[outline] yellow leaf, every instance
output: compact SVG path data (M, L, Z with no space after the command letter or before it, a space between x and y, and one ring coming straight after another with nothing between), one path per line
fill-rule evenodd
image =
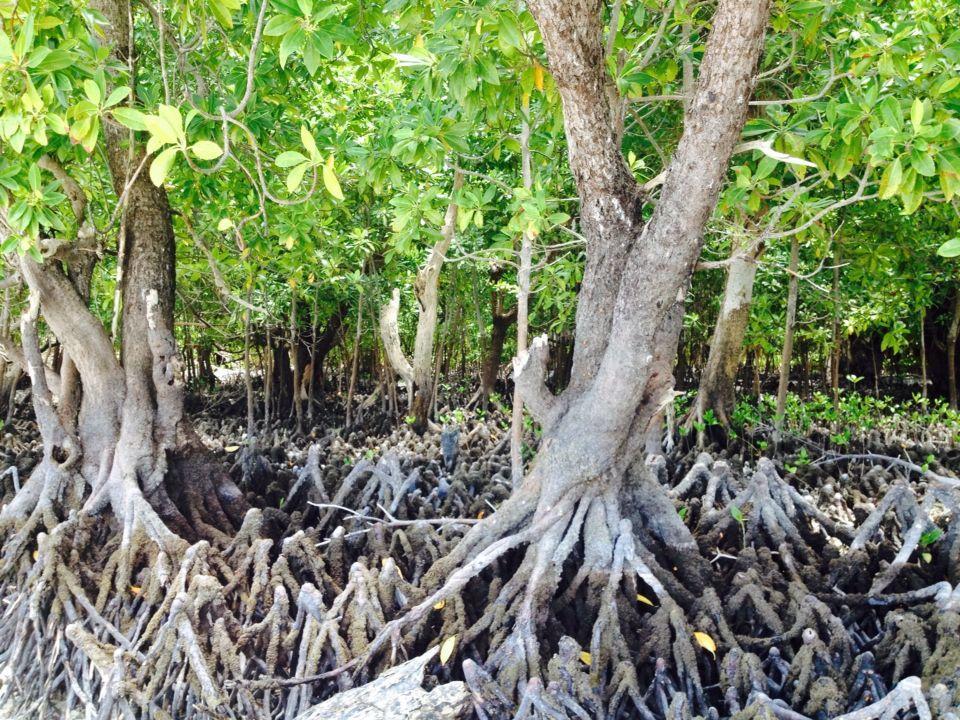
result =
M637 593L637 600L642 603L646 604L650 606L655 607L654 603L649 599L643 595Z
M141 592L141 587L132 585L130 585L130 592L135 595L139 595Z
M439 657L441 664L446 664L452 655L456 646L457 636L454 635L444 640L440 647Z
M236 452L239 448L239 446L235 445L230 445L232 446L227 446L224 448L226 452L231 453Z
M592 660L591 653L585 651L581 651L579 655L580 660L586 665L590 667Z
M477 519L481 519L485 516L485 512L484 510L480 510L477 516Z
M213 160L223 156L223 150L217 143L207 140L201 140L194 144L190 148L194 155L203 160Z
M475 32L479 35L482 31L483 23L483 18L481 17L482 18L478 18L475 28Z
M695 639L699 645L715 656L717 647L713 639L706 633L699 631L695 631L693 634Z
M32 558L35 562L38 558L38 551L36 550L35 549L32 553Z
M323 182L329 194L338 200L344 200L344 196L338 180L333 168L333 157L329 156L327 163L323 166L322 173Z
M441 599L441 600L434 604L433 607L436 610L442 610L445 606L445 600Z
M544 70L543 66L536 62L533 69L534 85L537 90L543 91L544 87Z
M319 160L320 154L316 142L309 130L305 125L301 125L300 134L301 132L301 140L311 159L315 161Z
M424 48L424 40L422 34L418 34L414 41L414 47L419 48Z

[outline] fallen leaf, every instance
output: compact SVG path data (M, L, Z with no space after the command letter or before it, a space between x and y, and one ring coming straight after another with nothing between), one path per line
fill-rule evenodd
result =
M590 666L592 661L591 653L585 651L581 651L579 657L580 659L585 665Z
M706 633L700 631L696 631L692 634L699 645L715 656L717 647L713 639Z
M637 593L637 600L642 603L646 604L650 606L655 607L654 603L649 599L643 595Z
M130 585L130 592L135 595L139 595L141 592L141 587L132 585Z
M226 452L231 453L235 452L239 450L239 446L233 445L229 446L227 446L224 448Z
M32 553L32 558L35 562L38 558L38 554L39 554L37 550L34 550Z
M446 600L442 599L441 600L434 604L433 607L436 610L442 610L445 606L445 601Z
M452 655L456 646L457 636L453 635L444 640L440 647L439 657L441 664L445 665Z

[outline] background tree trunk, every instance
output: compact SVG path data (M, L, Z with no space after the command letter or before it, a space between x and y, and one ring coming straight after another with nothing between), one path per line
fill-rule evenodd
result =
M785 334L781 359L778 390L775 414L775 427L779 430L782 426L790 377L790 365L792 360L798 289L799 242L795 234L791 241L791 251L789 267L788 296L785 326Z
M463 173L456 169L440 239L431 251L427 261L418 274L414 285L415 293L418 303L418 321L412 364L404 358L397 323L399 307L399 291L395 289L390 302L381 309L381 334L390 364L408 385L408 392L413 392L409 410L414 418L413 427L420 434L427 429L433 394L434 344L437 323L439 299L438 295L439 277L447 252L455 234L458 209L455 197L463 184Z
M958 335L960 335L960 287L955 291L951 319L948 328L946 348L947 352L947 366L950 408L956 410L958 406L957 374L956 365L956 350Z
M689 419L703 420L704 413L711 410L723 427L729 427L736 402L736 381L748 325L758 258L762 250L761 244L747 238L735 243L730 255L723 299L710 344L708 359L702 373L698 393Z

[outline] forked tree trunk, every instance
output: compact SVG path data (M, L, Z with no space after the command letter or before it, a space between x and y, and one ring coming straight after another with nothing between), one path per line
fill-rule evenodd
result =
M401 376L408 388L410 412L414 419L413 428L420 434L427 429L433 392L434 347L439 303L438 290L440 273L455 232L458 210L455 197L463 183L463 173L455 170L451 194L440 238L432 250L425 265L420 269L414 284L415 293L418 303L418 321L412 364L404 356L398 328L399 290L394 290L390 301L381 308L380 323L381 335L388 360L395 372Z
M712 411L722 427L729 427L736 402L736 381L745 338L749 322L753 291L757 268L757 259L762 251L762 245L747 238L734 243L729 260L723 300L711 340L708 358L701 377L697 396L690 415L690 420L702 421L705 413Z
M538 338L514 362L514 377L527 408L543 428L541 447L524 481L494 514L474 525L452 552L437 562L424 577L424 586L436 590L400 620L388 623L372 648L383 648L403 624L423 618L439 600L461 590L477 573L510 549L527 546L520 567L494 603L513 617L509 638L493 652L488 664L500 667L515 688L517 675L540 676L541 662L536 629L546 619L548 602L558 588L565 561L582 540L583 560L565 595L586 582L606 584L616 561L613 551L634 547L633 522L641 523L674 554L690 577L704 572L695 542L659 483L637 462L651 418L673 397L672 371L682 320L682 306L703 241L703 229L714 207L745 118L768 15L768 0L720 0L682 136L666 174L661 197L648 222L644 223L642 208L648 200L627 167L618 142L601 31L602 0L531 0L528 5L541 29L552 73L562 100L571 169L578 188L587 259L577 312L574 363L570 385L559 397L543 384L548 352L545 337ZM598 607L591 648L617 638L609 613ZM615 588L586 595L604 599L603 608L616 607ZM703 575L686 585L694 594L704 587ZM604 673L596 656L591 672Z

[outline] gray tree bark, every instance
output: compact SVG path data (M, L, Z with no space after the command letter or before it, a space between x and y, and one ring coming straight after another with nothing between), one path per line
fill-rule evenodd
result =
M146 537L168 553L182 548L184 538L223 538L222 532L240 521L247 507L238 489L208 457L183 414L179 358L173 341L174 239L170 209L165 190L153 186L145 174L132 177L142 155L129 152L127 132L114 125L103 126L106 154L117 195L127 198L122 277L122 345L119 359L103 326L86 305L84 279L90 276L83 262L61 257L72 270L66 274L57 262L36 263L27 256L20 260L20 270L51 331L60 341L71 364L82 387L76 418L76 453L62 452L51 419L44 436L45 452L50 451L58 483L68 483L74 471L92 488L83 512L98 513L109 507L129 538ZM126 62L130 58L128 0L105 0L97 6L108 21L103 31L116 59ZM29 526L40 510L47 525L55 518L40 506L28 502L14 512L4 512L0 525ZM42 468L24 485L27 500L37 495L34 486L43 488L53 476ZM65 411L64 401L72 402L72 391L61 392L60 421L67 436L74 436L72 413ZM49 395L41 385L42 374L30 377L42 400ZM67 171L48 163L47 169L58 175ZM171 498L171 487L179 499L176 504Z
M710 344L709 355L701 377L698 393L689 418L701 421L706 411L712 411L722 426L729 427L736 402L736 380L748 325L758 258L762 250L761 244L747 240L734 244L729 258L723 299Z
M388 360L393 368L407 384L410 397L410 411L414 418L413 428L422 434L427 428L433 392L433 356L439 304L438 290L440 273L455 234L458 211L455 195L463 185L463 175L458 169L454 174L450 201L447 208L440 239L432 249L425 264L419 271L414 285L418 306L418 321L412 364L404 357L397 324L397 317L399 309L399 291L395 289L390 302L381 309L381 335Z
M632 521L642 522L685 562L675 563L693 574L703 567L694 540L661 487L637 462L650 421L673 396L672 372L682 320L682 306L703 241L703 229L714 207L744 122L768 16L768 0L720 0L682 136L666 174L659 202L646 223L641 209L649 199L628 170L618 140L608 92L610 82L601 37L602 0L531 0L528 5L540 28L554 80L562 100L571 169L578 188L587 259L577 312L574 365L570 386L559 396L552 395L544 384L546 338L539 338L514 360L514 375L528 410L543 428L540 450L522 483L495 513L473 526L460 543L424 575L424 585L433 592L401 619L388 623L371 649L383 648L400 626L423 618L439 600L460 591L475 575L508 550L525 546L527 551L516 573L495 602L511 609L512 631L488 662L512 676L540 676L540 653L535 629L546 618L547 604L559 585L562 567L582 536L585 557L565 593L573 593L581 582L608 583L618 547L622 564L633 545ZM634 568L659 584L640 564L631 560ZM605 637L599 618L594 639ZM623 507L638 509L626 518ZM622 494L637 500L624 504Z

